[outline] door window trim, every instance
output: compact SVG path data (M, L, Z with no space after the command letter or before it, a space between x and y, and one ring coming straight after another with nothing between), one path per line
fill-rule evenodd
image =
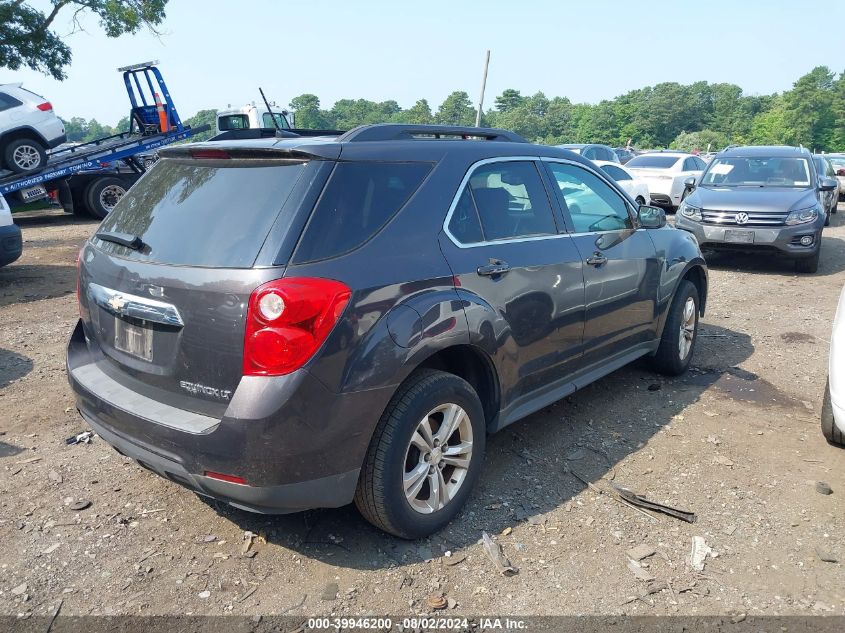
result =
M643 230L639 223L636 213L633 213L634 205L630 200L628 194L621 189L611 178L600 169L597 169L590 173L595 173L602 181L621 197L626 206L627 211L633 227L632 229L618 229L599 231L577 232L568 229L574 227L568 209L564 209L560 200L560 194L556 192L558 206L567 224L568 235L574 236L589 235L595 235L607 233L616 233L623 230L637 231ZM557 163L569 165L586 170L586 166L575 161L554 157L539 157L543 163ZM548 176L557 187L556 181L548 169Z
M543 158L538 156L521 156L506 156L483 159L472 164L463 178L451 203L442 227L445 234L455 246L461 249L466 249L513 243L536 241L569 237L570 233L566 231L561 231L558 218L555 212L555 206L556 200L548 199L551 214L557 228L558 232L554 234L548 234L492 240L488 240L466 244L459 241L449 230L449 225L454 212L472 176L478 168L486 165L505 162L531 162L536 170L539 179L548 198L550 193L547 189L547 185L538 162Z

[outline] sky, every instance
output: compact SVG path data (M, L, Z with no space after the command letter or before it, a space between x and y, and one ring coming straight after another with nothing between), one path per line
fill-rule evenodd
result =
M158 59L170 92L183 119L201 109L243 105L260 99L259 85L272 100L283 106L300 93L316 93L325 109L341 98L394 99L405 109L425 97L434 111L450 92L462 89L478 100L485 50L492 51L484 109L506 88L593 103L664 81L691 83L698 80L737 83L749 94L766 94L788 90L796 79L821 64L837 72L845 71L845 37L841 32L845 7L829 0L709 0L705 2L659 0L511 0L406 2L369 0L239 0L170 0L160 37L146 32L114 39L105 37L94 18L82 19L85 30L66 37L74 55L64 82L30 71L0 70L0 83L23 81L26 87L47 97L62 118L78 116L112 125L128 113L129 105L117 66ZM56 32L71 34L70 10L57 19ZM48 0L28 0L34 7L48 7Z

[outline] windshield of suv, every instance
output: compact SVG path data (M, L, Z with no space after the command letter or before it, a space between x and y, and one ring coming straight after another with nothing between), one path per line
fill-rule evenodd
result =
M632 159L625 165L629 168L641 168L668 169L672 168L680 159L676 156L646 155L642 155Z
M811 183L810 166L806 158L755 156L753 157L730 157L714 159L703 176L700 185L705 186L736 187L744 186L801 187L809 187Z

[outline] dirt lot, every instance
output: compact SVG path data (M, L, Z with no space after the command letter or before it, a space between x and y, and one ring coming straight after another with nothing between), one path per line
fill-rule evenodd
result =
M845 453L824 443L817 420L825 380L830 326L845 275L845 207L825 232L821 271L813 276L797 276L789 265L759 257L712 257L709 305L691 372L678 380L667 380L638 365L626 368L490 438L484 475L466 510L447 530L424 542L410 543L390 538L368 526L352 508L267 518L217 506L141 469L97 438L89 445L66 446L64 439L86 429L74 408L64 369L64 345L77 317L74 262L78 248L96 225L62 216L18 218L26 239L23 258L0 273L0 614L49 614L62 599L62 614L411 614L427 612L430 594L445 595L453 614L844 614L845 603ZM584 485L571 470L607 489L610 479L654 500L697 512L699 521L693 525L662 515L645 516ZM498 574L478 542L484 531L495 536L519 572L507 578ZM688 560L694 536L701 536L713 551L702 572L693 570ZM641 544L657 551L635 568L625 552ZM828 482L832 495L816 492L815 481ZM71 508L80 498L92 504L79 512ZM246 555L245 530L256 535Z

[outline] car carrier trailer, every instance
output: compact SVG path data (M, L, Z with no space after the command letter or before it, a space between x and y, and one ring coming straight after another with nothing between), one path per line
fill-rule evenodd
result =
M0 192L12 207L46 198L51 195L56 197L66 212L79 214L88 213L98 218L104 218L124 194L145 171L147 162L142 157L164 146L187 139L196 134L211 129L206 125L194 128L183 125L155 60L120 68L131 106L129 131L56 151L51 152L44 168L23 174L0 171Z

